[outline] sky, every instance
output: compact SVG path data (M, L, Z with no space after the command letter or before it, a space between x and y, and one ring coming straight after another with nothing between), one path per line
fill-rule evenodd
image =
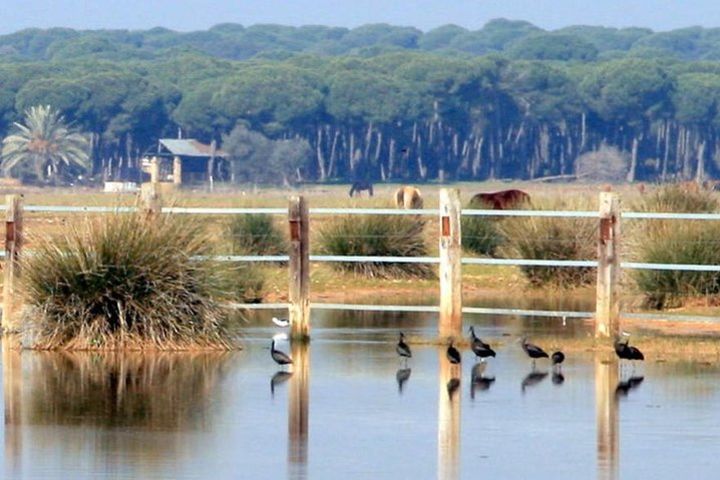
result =
M0 0L0 33L10 33L24 28L68 27L78 29L146 29L159 26L181 31L204 30L215 24L228 22L244 24L273 23L298 26L308 24L352 27L369 23L389 23L394 25L413 26L425 31L441 25L452 23L471 29L478 29L489 20L500 17L528 21L548 30L570 25L598 25L614 27L639 26L659 31L691 26L720 27L720 2L716 0L351 0L55 0Z

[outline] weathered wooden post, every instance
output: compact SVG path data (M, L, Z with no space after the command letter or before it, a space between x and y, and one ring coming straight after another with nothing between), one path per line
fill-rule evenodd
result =
M182 160L180 156L175 156L173 159L173 183L177 186L182 184Z
M619 332L619 302L617 296L617 286L620 268L619 251L620 229L620 202L617 194L610 192L601 192L599 200L599 213L600 217L598 241L598 260L596 306L595 331L596 337L608 338L616 336Z
M150 168L151 184L157 184L160 180L160 166L159 159L156 155L151 158Z
M162 204L157 183L152 182L142 189L142 207L145 213L149 215L160 215L162 208Z
M20 331L20 323L17 316L20 305L16 293L17 284L21 273L20 266L20 256L22 248L23 232L23 218L22 195L6 195L6 227L5 250L3 296L2 328L4 333L14 333Z
M458 189L440 189L440 230L439 251L440 265L439 269L440 279L440 309L439 332L440 337L456 337L461 335L462 323L462 302L461 243L461 223L460 219L461 211Z
M289 203L288 215L290 238L289 261L289 318L291 325L291 339L307 341L309 337L310 326L309 321L310 316L309 297L309 218L307 204L303 196L291 196Z

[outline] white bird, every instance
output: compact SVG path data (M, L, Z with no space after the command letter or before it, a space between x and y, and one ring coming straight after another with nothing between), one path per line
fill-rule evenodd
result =
M284 319L286 318L281 319L276 317L272 317L272 322L279 327L285 328L290 326L290 322L289 319Z

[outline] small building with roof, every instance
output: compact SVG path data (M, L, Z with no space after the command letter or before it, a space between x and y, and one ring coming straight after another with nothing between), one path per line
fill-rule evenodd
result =
M194 139L159 139L156 152L148 152L143 156L142 171L149 174L151 182L172 182L177 185L184 184L195 184L209 182L222 176L227 169L226 160L227 156L225 152L216 148L214 140L211 144L204 144Z

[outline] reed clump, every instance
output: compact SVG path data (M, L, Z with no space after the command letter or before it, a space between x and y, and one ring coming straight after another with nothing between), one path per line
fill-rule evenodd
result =
M462 244L464 249L475 254L494 256L500 246L505 240L500 227L503 217L501 216L470 216L464 215L461 219ZM492 208L482 201L477 200L469 202L467 209L485 209Z
M591 260L596 258L596 246L597 222L591 218L534 217L509 217L500 224L500 232L506 240L499 250L500 255L505 258L516 258L554 260ZM590 267L549 267L521 266L521 270L529 282L534 286L544 286L548 285L563 288L577 287L590 284L595 281L595 269ZM588 206L577 200L570 202L563 200L551 200L543 202L534 202L532 209L539 210L589 210Z
M720 265L720 226L714 221L644 220L630 229L630 254L640 262L652 263ZM632 275L643 296L645 307L658 309L680 307L689 299L700 297L720 299L720 272L706 272L659 270L637 270ZM680 213L715 213L719 206L716 196L712 192L699 188L693 184L670 184L662 187L639 202L635 207L640 211Z
M636 257L640 262L651 263L678 264L720 265L720 226L715 222L701 222L695 221L683 222L682 227L671 220L652 222L643 229L644 234L632 242ZM634 273L634 278L638 287L644 295L645 306L658 309L682 306L690 298L703 297L720 300L720 272L715 272L668 270L639 270Z
M410 257L427 256L428 252L423 236L424 222L411 216L358 215L347 215L328 222L319 232L320 247L323 253L331 255L352 256L395 256ZM430 278L434 276L434 271L431 265L425 263L367 262L332 262L333 267L340 270L351 272L372 278L405 278L409 277Z
M227 227L228 234L231 240L231 246L234 254L245 255L283 255L287 253L288 249L287 243L280 230L275 224L271 215L265 214L248 214L246 215L236 215L230 221Z
M227 349L234 345L233 339L225 327L226 311L220 303L223 296L220 266L207 259L197 258L210 254L212 246L207 234L198 223L166 215L150 215L141 212L132 214L114 214L86 220L68 228L67 233L37 242L25 264L23 278L27 323L33 326L34 347L41 349L189 349L200 348Z

